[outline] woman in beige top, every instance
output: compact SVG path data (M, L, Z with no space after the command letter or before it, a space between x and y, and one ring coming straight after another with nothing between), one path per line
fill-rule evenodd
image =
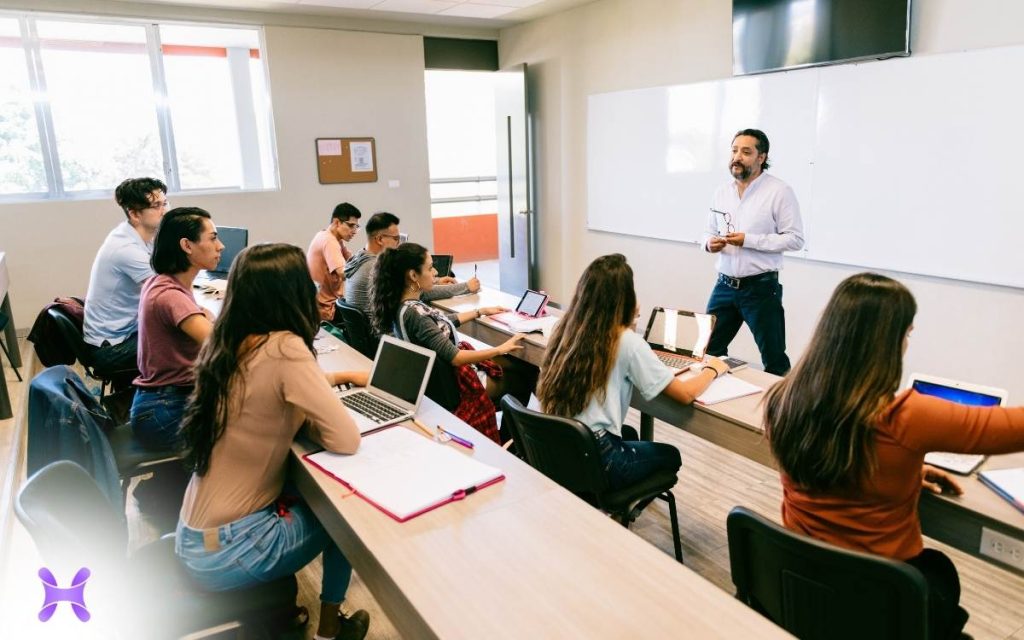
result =
M344 383L366 384L367 372L322 372L317 363L312 343L320 321L313 288L301 249L286 244L263 244L242 251L231 268L223 308L196 364L196 388L181 427L188 449L187 465L194 471L184 499L177 530L176 553L194 579L205 588L216 591L249 587L293 574L323 552L322 604L317 639L365 637L370 616L361 610L348 617L339 613L351 575L351 566L310 509L286 487L287 458L293 438L304 424L310 436L332 452L355 454L361 439L356 425L330 387Z

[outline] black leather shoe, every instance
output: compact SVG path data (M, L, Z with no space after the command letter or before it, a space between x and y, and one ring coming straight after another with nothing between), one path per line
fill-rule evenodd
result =
M368 632L370 617L367 611L360 609L348 616L339 613L340 629L334 640L363 640Z

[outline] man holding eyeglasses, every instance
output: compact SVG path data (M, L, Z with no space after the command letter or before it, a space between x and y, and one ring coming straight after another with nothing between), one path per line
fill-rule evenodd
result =
M765 371L782 376L791 368L785 349L785 325L781 285L778 278L783 252L799 250L804 244L802 224L798 203L792 188L780 179L764 173L768 168L769 140L761 130L743 128L733 138L729 167L733 180L716 190L703 237L705 251L717 254L718 277L707 306L707 312L716 316L716 323L707 350L708 355L726 356L729 345L744 322L748 325L759 349Z
M92 365L97 374L112 381L117 389L126 388L138 374L137 361L138 308L143 283L154 275L150 262L153 241L162 218L168 207L165 184L156 178L134 178L123 181L115 190L115 200L126 216L125 220L110 232L101 246L92 265L85 304L83 336L87 349L91 351Z
M321 320L331 322L334 318L336 301L344 295L345 289L344 265L352 255L344 243L351 241L360 227L361 211L348 202L337 205L333 210L329 226L315 235L307 251L307 264L312 278L318 286L317 299Z
M366 313L370 314L370 289L373 267L378 256L386 249L397 247L400 243L399 218L390 212L379 212L370 217L366 225L367 245L353 256L347 263L345 267L346 288L344 297L346 302L361 309ZM480 288L479 280L474 277L463 283L458 283L452 278L438 278L434 287L428 292L421 294L421 298L426 301L448 298L466 293L476 293Z

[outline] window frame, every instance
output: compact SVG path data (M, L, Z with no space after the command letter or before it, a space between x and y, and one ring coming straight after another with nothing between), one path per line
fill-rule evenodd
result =
M0 194L0 205L12 203L108 199L115 188L65 191L51 107L48 96L41 46L36 29L36 20L134 26L143 26L146 34L146 48L152 78L157 126L160 138L164 174L162 178L172 195L193 195L281 191L281 184L270 86L269 65L266 59L265 28L261 25L219 24L188 21L140 19L26 11L0 11L0 17L17 20L27 67L30 91L36 98L33 105L47 191ZM253 94L253 85L248 64L240 64L237 52L233 55L231 46L227 48L239 137L242 177L242 185L193 188L181 188L177 150L174 140L173 119L169 104L160 30L161 25L170 26L225 29L238 29L256 32L266 97L265 127L268 132L267 149L272 169L272 186L254 186L262 183L262 158L259 152L259 119Z

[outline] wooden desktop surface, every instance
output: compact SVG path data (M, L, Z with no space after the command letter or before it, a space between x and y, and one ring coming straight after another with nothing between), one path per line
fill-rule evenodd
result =
M777 467L764 434L761 403L765 394L749 396L709 406L683 406L661 395L648 402L635 392L630 405L641 412L641 436L650 438L656 418L767 466ZM965 491L962 496L925 494L921 500L920 515L925 534L976 556L991 559L980 555L981 528L985 526L1024 542L1024 515L973 476L960 478ZM442 308L461 311L489 305L513 305L518 301L515 296L491 290L483 290L477 294L436 301L435 305ZM498 344L506 339L511 330L501 323L482 319L462 326L460 330L490 344ZM779 377L749 367L732 374L765 389L778 381ZM980 470L1024 466L1024 453L990 456ZM540 366L546 341L540 334L531 334L527 339L534 348L526 353L525 359ZM473 329L471 325L484 325L484 329Z
M447 445L503 470L506 480L404 523L396 522L300 457L313 449L307 441L293 445L293 473L297 486L404 637L416 638L653 637L672 637L684 629L695 637L787 637L784 632L684 566L581 501L426 398L417 415L431 427L438 423L477 444L472 453L453 444ZM370 368L370 361L323 331L316 344L337 348L318 357L325 370Z

